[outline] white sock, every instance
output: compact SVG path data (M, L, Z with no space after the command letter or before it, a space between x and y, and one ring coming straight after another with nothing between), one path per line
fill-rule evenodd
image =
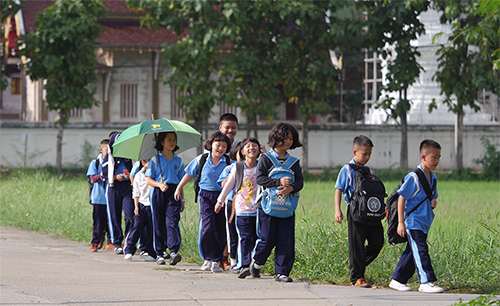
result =
M254 266L256 269L260 269L262 267L254 262Z
M230 260L231 266L235 266L237 264L237 260L232 258Z

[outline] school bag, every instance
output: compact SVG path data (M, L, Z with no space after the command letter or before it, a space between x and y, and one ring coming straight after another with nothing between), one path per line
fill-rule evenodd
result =
M89 188L89 203L92 204L92 192L94 185L91 181L91 178L87 176ZM97 170L98 170L100 162L98 157L95 161L96 169Z
M209 155L209 153L203 153L201 157L199 163L198 172L195 178L194 184L193 186L195 193L195 203L197 203L198 196L199 192L200 189L199 184L201 180L201 175L203 167L204 166ZM227 165L230 165L231 163L230 159L228 155L224 154L225 160Z
M348 191L349 203L349 213L353 221L368 224L370 225L379 223L386 216L384 198L386 197L385 186L378 177L371 173L369 167L363 166L359 166L350 162L349 165L355 172L352 182L354 189L351 195Z
M261 207L265 213L271 216L282 218L287 218L292 216L298 204L300 193L291 193L284 196L280 194L278 187L272 188L263 188L262 194ZM279 161L271 153L264 153L263 155L267 156L273 164L269 172L268 177L275 179L280 179L284 177L290 177L293 184L294 181L294 172L291 170L292 166L299 160L296 158L291 156L284 161Z
M404 177L398 185L387 199L387 223L388 221L387 230L388 242L391 244L398 244L403 243L407 241L407 237L402 237L397 233L398 221L398 202L399 196L398 191L404 183ZM429 184L424 172L418 167L412 171L416 173L423 188L427 196L424 200L423 200L411 210L408 213L405 217L405 220L428 199L431 200L434 191L436 187L435 185L431 187Z

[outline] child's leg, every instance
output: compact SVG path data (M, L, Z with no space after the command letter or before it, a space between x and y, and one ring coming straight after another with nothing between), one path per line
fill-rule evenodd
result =
M367 236L367 244L365 247L365 266L367 266L377 257L381 250L383 246L384 242L384 235L382 223L381 222L376 225L369 227L371 228Z
M224 250L227 244L226 221L225 215L223 211L221 211L217 214L215 214L215 228L216 254L219 256L213 261L222 261L224 258Z
M360 223L355 222L348 216L348 233L349 255L349 260L351 275L350 281L353 285L359 279L364 277L365 269L365 248L364 244L368 234L370 227L364 225Z
M109 187L107 195L108 205L107 204L108 220L109 230L111 237L112 242L116 248L121 247L123 239L123 234L121 226L122 210L122 203L120 194L116 187L118 183L115 182L115 187Z
M255 245L256 223L256 216L237 216L235 222L236 220L236 226L239 238L238 249L238 267L249 267L251 260L251 254L253 249Z
M275 274L279 274L289 276L293 266L295 257L295 213L291 217L285 218L277 218L277 231L276 246L274 259L275 267Z
M236 259L238 256L237 252L238 246L238 234L236 228L236 224L235 220L236 216L234 216L232 222L228 222L232 212L232 201L227 201L226 210L226 218L228 221L227 225L228 225L229 248L229 252L231 259Z
M139 210L139 216L135 216L134 224L132 228L125 237L124 252L126 254L130 254L134 255L137 249L136 245L139 239L141 233L147 222L147 216L144 216L141 208L144 205L139 204L140 209Z
M202 190L199 191L199 199L200 221L198 242L200 255L202 259L210 261L215 261L219 260L220 254L217 253L218 245L216 238L216 215L214 210L219 192L213 192Z
M134 224L135 216L134 211L135 207L134 202L132 198L131 190L129 190L123 195L122 202L122 208L124 213L125 229L124 235L125 237L132 228Z
M167 239L167 247L171 252L178 253L181 243L181 234L179 226L180 216L181 218L181 212L180 212L182 205L181 201L175 201L173 195L175 191L177 185L170 185L164 195L166 199L166 217Z
M93 204L93 234L91 244L99 244L105 233L107 224L106 215L106 205Z
M151 209L153 232L153 248L155 249L155 253L149 255L154 256L160 256L162 257L166 247L163 242L166 235L165 215L166 211L166 207L164 203L164 195L159 188L153 188L153 193L151 199Z
M437 280L431 262L430 256L428 252L427 238L427 234L426 234L419 230L407 230L408 239L408 243L411 247L416 270L417 270L417 274L421 283L433 282Z
M393 279L405 285L413 275L415 271L415 267L414 260L411 247L408 242L404 251L401 256L392 276L392 280Z
M142 230L141 232L140 239L142 239L144 244L144 249L150 256L154 257L155 251L153 247L153 232L152 217L151 208L150 206L146 206L140 205L140 214L144 216L145 223L143 232Z
M254 250L253 258L257 265L264 265L276 244L276 223L271 216L267 215L262 209L257 209L257 232L258 238Z

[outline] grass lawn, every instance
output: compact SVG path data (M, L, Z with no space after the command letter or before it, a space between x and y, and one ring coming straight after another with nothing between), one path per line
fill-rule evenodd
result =
M452 292L490 293L500 288L500 183L476 181L438 181L439 196L436 216L429 235L430 256L438 279L438 284ZM78 241L90 242L92 233L91 224L92 207L88 202L88 190L86 177L68 178L37 171L27 176L27 172L15 172L11 175L1 174L0 225L20 227L46 234L55 235ZM347 221L340 224L334 223L334 183L307 181L301 195L301 199L296 214L296 260L291 276L298 279L321 283L349 284ZM200 262L197 244L199 210L193 200L194 194L190 184L185 189L187 199L186 210L181 217L181 228L183 239L181 250L185 261ZM387 286L404 246L400 245L393 246L385 244L379 256L366 270L366 278L377 286ZM397 186L397 181L387 181L386 185L388 194ZM272 273L273 266L271 257L264 268L265 272ZM415 277L408 284L416 289L419 280Z

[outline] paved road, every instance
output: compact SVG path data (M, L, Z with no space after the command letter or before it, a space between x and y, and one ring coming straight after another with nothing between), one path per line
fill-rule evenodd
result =
M387 289L362 289L345 286L323 285L312 285L302 282L278 283L270 276L264 276L260 279L238 279L234 274L227 272L216 274L199 271L199 266L194 264L179 263L175 268L159 269L155 263L147 263L134 256L134 260L129 262L111 252L90 253L86 244L9 227L0 227L0 305L26 305L30 304L49 305L67 304L72 305L213 305L217 306L272 305L379 305L383 306L398 305L448 305L458 302L461 297L467 302L477 296L464 294L427 294L416 292L403 293Z

